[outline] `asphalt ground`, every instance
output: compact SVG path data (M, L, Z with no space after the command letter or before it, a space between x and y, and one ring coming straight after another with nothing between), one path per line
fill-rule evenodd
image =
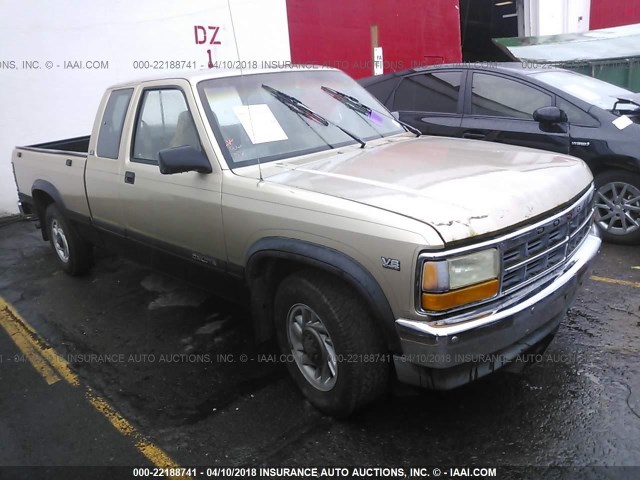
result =
M500 372L468 386L447 393L428 392L399 386L386 398L344 422L321 415L302 398L269 346L257 348L252 344L246 310L170 278L99 251L96 264L89 275L75 279L61 272L51 251L31 222L19 222L0 227L0 440L0 478L43 478L49 470L24 467L80 466L127 467L123 470L63 471L68 479L75 472L85 479L100 471L110 478L133 477L129 466L194 466L439 466L539 467L531 474L551 473L552 478L566 478L573 472L581 478L640 478L640 248L604 245L594 269L542 360L519 374Z
M123 435L114 428L107 417L93 407L85 392L60 379L55 372L42 373L48 367L40 368L44 363L31 364L29 355L34 355L33 349L26 347L27 355L12 341L17 339L21 346L28 345L16 330L10 333L0 329L0 350L2 357L2 364L0 368L0 383L2 387L2 396L0 400L0 438L2 465L30 465L63 466L67 465L116 466L124 462L131 465L148 465L149 461L136 449L133 441Z

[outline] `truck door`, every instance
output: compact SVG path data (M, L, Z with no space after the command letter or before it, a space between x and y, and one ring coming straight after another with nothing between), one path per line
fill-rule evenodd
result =
M119 159L124 148L124 143L122 139L123 128L134 90L133 88L126 88L106 92L96 117L96 122L92 132L98 132L97 138L91 137L85 172L85 183L87 196L93 222L97 226L120 235L124 234L124 209L119 194L120 185L122 180L122 163Z
M226 257L222 228L221 195L222 176L218 165L211 153L208 157L214 171L210 174L191 172L169 175L161 175L158 164L159 151L167 148L188 145L203 151L204 127L197 113L195 104L186 81L177 81L171 87L157 82L148 83L139 92L135 115L128 133L127 143L130 147L124 154L124 169L120 191L124 210L127 237L137 243L219 268L224 268Z

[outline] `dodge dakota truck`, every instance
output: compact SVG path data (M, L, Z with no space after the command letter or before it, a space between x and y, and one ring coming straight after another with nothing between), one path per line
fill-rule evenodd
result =
M473 381L549 345L602 243L593 225L593 178L583 161L561 154L471 140L420 136L406 128L363 88L341 71L307 65L276 70L210 71L125 83L108 88L99 107L91 136L16 148L12 159L22 212L39 216L43 239L49 240L61 269L74 276L88 272L92 264L93 247L107 248L203 287L247 291L256 341L276 339L288 369L298 387L313 405L330 415L345 416L381 396L394 379L431 389L450 389Z

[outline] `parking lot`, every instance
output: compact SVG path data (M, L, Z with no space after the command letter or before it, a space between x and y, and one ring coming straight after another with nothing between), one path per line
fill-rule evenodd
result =
M18 222L0 227L0 296L5 303L0 338L0 465L151 465L171 460L175 465L339 465L398 466L425 465L546 466L635 466L640 457L640 248L604 245L593 271L542 361L520 373L499 373L477 383L448 393L432 393L397 385L387 399L343 422L321 415L303 400L269 345L258 349L252 345L246 310L100 251L91 274L73 279L60 271L51 251L32 222ZM47 378L47 362L39 368L37 358L58 358ZM31 344L20 346L22 336Z

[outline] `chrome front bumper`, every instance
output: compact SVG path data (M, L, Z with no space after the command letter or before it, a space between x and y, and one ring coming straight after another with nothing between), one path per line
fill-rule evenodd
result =
M454 388L486 375L508 364L522 354L541 344L554 335L574 300L576 293L600 247L601 241L596 231L592 229L581 245L570 258L554 281L535 294L517 304L496 312L486 314L462 323L443 326L433 326L426 322L402 319L396 320L396 329L400 339L403 354L394 356L396 371L400 381L433 389L444 390Z

